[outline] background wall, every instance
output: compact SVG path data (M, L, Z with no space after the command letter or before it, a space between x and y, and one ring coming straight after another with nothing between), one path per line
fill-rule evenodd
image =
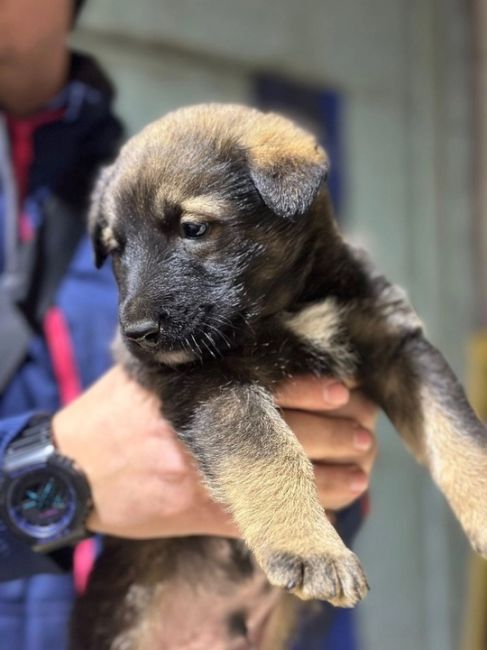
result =
M455 369L462 374L465 345L471 325L473 298L471 287L470 118L468 22L463 3L456 0L291 0L137 0L91 0L73 42L94 54L104 63L119 88L118 106L131 131L178 105L210 100L248 102L252 96L252 76L257 70L274 71L294 79L338 89L345 97L345 117L347 194L344 214L347 230L369 248L380 267L394 280L406 286L434 341L442 347ZM373 588L359 610L365 650L452 650L458 647L462 603L465 542L441 499L421 469L417 468L385 421L380 424L380 454L372 484L372 513L357 545Z

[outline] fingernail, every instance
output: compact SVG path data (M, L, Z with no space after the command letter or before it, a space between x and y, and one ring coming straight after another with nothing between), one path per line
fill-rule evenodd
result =
M353 443L355 448L359 450L367 450L371 448L372 442L372 437L369 431L365 429L358 429L354 434L353 439Z
M349 483L349 488L350 486L351 491L358 493L362 492L367 488L368 484L368 477L363 474L356 474L352 476L352 477Z
M326 402L333 405L338 406L345 404L348 400L348 391L345 386L337 382L328 384L324 387L323 392L324 398Z

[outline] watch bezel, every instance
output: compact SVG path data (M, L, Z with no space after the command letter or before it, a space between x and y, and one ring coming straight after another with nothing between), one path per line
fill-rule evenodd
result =
M10 453L4 461L0 483L0 516L12 533L27 542L36 551L47 552L76 542L88 536L85 526L85 522L92 508L91 490L87 479L83 472L78 469L70 459L58 453L50 439L46 440L45 431L50 424L50 419L39 423L39 439L29 450ZM64 483L68 491L70 502L68 510L69 515L65 515L42 534L35 524L23 526L14 512L16 506L13 502L16 487L31 474L35 475L39 471L46 473L46 479L50 474Z
M5 493L5 507L11 527L20 535L31 541L43 543L49 543L72 529L76 519L76 510L77 494L72 482L68 478L65 471L60 468L54 463L47 462L23 468L12 474L4 487ZM17 492L22 483L30 478L34 481L41 473L44 482L52 477L61 482L66 490L69 499L59 520L50 524L33 523L19 513L19 496Z

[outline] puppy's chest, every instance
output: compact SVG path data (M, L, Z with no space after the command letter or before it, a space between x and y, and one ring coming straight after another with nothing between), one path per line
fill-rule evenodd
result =
M350 376L355 368L355 359L349 340L345 308L332 298L306 304L292 312L284 312L259 324L256 329L254 338L241 341L241 345L221 358L209 360L198 368L189 369L189 375L203 373L207 376L205 383L224 383L234 380L256 382L269 387L289 376L299 373L331 374L338 377Z
M162 366L156 382L144 382L159 394L165 406L164 412L176 428L186 427L197 407L220 393L229 385L242 384L256 384L272 391L279 382L293 375L311 373L319 376L326 375L344 379L353 375L356 368L356 359L350 344L346 322L346 310L334 299L328 298L321 301L310 303L291 313L284 313L260 323L255 329L255 335L252 339L242 340L238 347L218 358L211 358L198 362L172 367Z
M327 298L322 300L305 304L295 311L283 313L275 325L267 329L267 339L260 342L258 357L264 359L264 364L269 363L278 370L283 369L286 375L301 372L313 372L317 374L332 374L338 376L346 376L353 372L355 360L350 344L346 322L346 309L333 298Z

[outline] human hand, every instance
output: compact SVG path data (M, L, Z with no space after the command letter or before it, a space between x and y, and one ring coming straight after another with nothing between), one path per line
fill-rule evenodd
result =
M202 534L239 535L230 517L221 506L212 501L202 484L200 476L190 455L179 441L168 422L163 419L159 401L127 376L121 366L115 366L77 399L56 414L53 420L53 435L59 451L75 461L86 474L92 490L94 509L87 522L88 530L129 538L150 538Z
M336 511L348 506L367 490L371 471L377 452L377 448L374 431L378 415L378 408L357 389L350 390L334 380L309 377L300 377L282 385L276 399L283 410L284 418L299 440L308 456L313 463L320 501L326 510Z
M192 459L161 415L159 401L129 379L120 367L115 367L79 398L56 415L53 421L54 436L60 451L75 460L86 473L93 492L94 510L86 524L91 530L124 537L143 538L201 534L235 536L239 534L228 513L211 499L203 486ZM298 436L314 463L320 497L324 507L335 509L349 505L366 487L365 476L369 474L374 454L374 444L367 452L353 449L353 435L368 437L367 433L353 424L357 421L372 430L375 410L360 395L353 392L349 402L349 392L334 381L302 378L283 385L277 400L282 407L291 407L282 413ZM350 485L350 479L356 479L355 485ZM322 391L328 387L328 397ZM322 415L329 409L330 416Z

